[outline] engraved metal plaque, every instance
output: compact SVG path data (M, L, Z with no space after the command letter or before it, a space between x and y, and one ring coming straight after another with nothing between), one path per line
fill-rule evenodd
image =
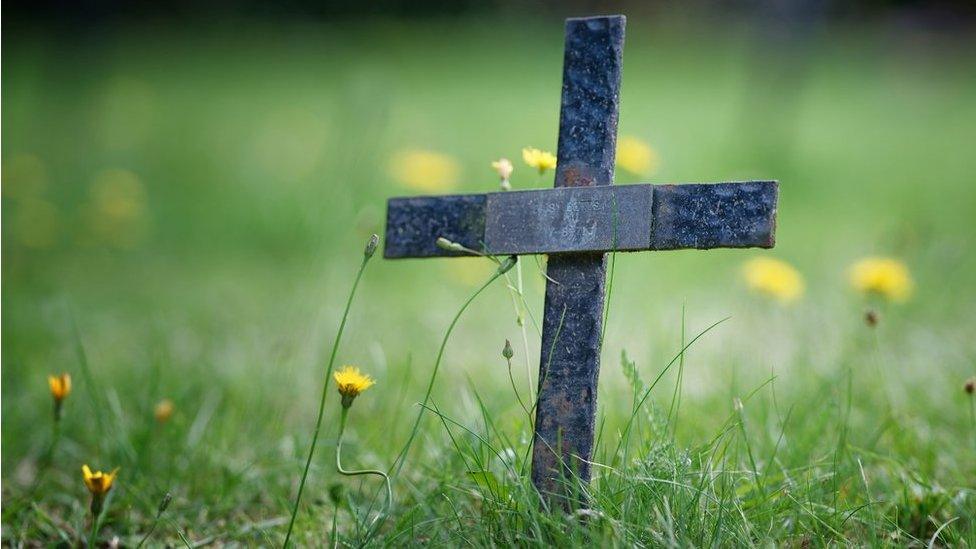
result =
M602 252L609 250L645 250L650 247L652 215L653 187L649 185L621 186L567 187L553 189L492 193L487 195L485 234L485 249L492 254L528 254L535 253Z

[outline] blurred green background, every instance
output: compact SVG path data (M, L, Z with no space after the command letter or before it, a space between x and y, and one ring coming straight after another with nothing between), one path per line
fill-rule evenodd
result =
M137 432L160 397L174 400L177 419L228 466L278 462L270 471L289 487L313 421L323 361L367 236L383 232L386 198L431 192L400 183L389 167L399 150L431 150L455 159L459 172L448 192L485 192L498 188L489 162L503 156L515 161L514 188L550 187L552 174L539 178L519 160L524 145L554 150L558 123L564 14L555 8L525 15L504 11L445 17L217 18L175 23L148 18L121 23L3 26L2 428L4 496L32 480L32 464L46 441L50 407L44 376L64 370L75 374L77 395L65 421L78 435L67 451L64 485L79 487L75 462L116 460L90 425L71 327L75 318L95 376L118 415ZM862 332L863 300L847 286L847 268L855 259L876 254L901 258L911 270L918 288L910 302L884 309L878 357L855 362L860 398L878 394L881 383L920 424L919 462L938 478L965 479L962 463L940 470L939 452L969 437L962 380L976 372L976 259L972 253L976 222L976 40L971 32L881 16L856 21L823 19L786 34L741 14L658 10L633 13L628 20L619 129L652 145L661 163L647 178L619 171L616 183L779 179L782 190L775 250L646 253L616 256L601 392L604 412L613 415L623 380L616 360L622 350L655 372L678 350L683 306L690 334L724 317L733 317L695 346L685 376L691 420L678 431L690 440L716 427L724 416L704 407L703 402L729 403L773 375L798 406L817 407L809 375L834 373L852 335ZM360 365L380 380L373 399L363 397L361 440L387 461L405 434L384 440L411 417L444 329L461 302L493 269L482 260L376 261L365 274L339 360ZM509 296L499 283L470 309L451 342L437 392L460 418L474 406L468 396L452 397L455 388L475 386L509 410L513 402L500 350L505 338L520 341ZM742 261L762 254L788 260L804 273L808 289L801 302L786 308L748 293L739 275ZM541 316L543 281L536 261L523 262L533 314ZM538 335L530 329L530 363L538 358ZM139 474L131 465L123 477L134 484ZM193 500L203 488L183 488Z

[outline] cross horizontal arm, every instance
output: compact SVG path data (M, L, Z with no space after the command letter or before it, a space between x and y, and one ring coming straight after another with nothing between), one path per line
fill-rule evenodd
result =
M481 194L401 198L389 199L384 256L388 258L416 258L466 255L437 247L435 243L439 236L473 249L493 254L554 254L558 253L759 247L768 248L774 246L778 187L775 181L733 182L735 183L577 187Z

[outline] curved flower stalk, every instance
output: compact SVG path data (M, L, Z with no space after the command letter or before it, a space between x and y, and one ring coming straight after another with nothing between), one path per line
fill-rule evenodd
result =
M328 390L328 380L332 372L338 348L344 329L353 298L367 264L377 249L379 237L374 233L369 240L364 250L363 258L348 297L343 314L332 348L325 375L325 379L320 400L317 419L309 451L292 512L283 547L288 546L313 457L324 415L325 404Z
M373 469L353 470L344 469L341 463L342 446L349 409L358 395L376 383L370 376L361 373L358 368L351 366L346 366L333 374L341 399L341 411L336 453L336 467L339 473L346 476L375 475L384 478L387 496L386 505L383 511L376 515L370 524L370 529L377 523L379 519L388 513L392 505L392 488L389 476L385 472Z

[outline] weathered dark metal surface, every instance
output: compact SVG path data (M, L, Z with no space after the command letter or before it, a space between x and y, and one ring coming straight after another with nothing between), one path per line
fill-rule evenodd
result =
M486 195L482 194L472 195L462 195L404 198L393 198L388 201L386 235L384 249L384 258L449 256L464 255L455 252L447 251L436 246L437 237L442 237L470 248L480 250L484 239Z
M769 248L774 246L778 192L778 183L768 182L668 185L655 186L654 191L652 239L650 248L657 250L692 248L704 249L724 247L756 247Z
M584 483L589 481L597 399L606 260L604 253L552 255L548 261L546 290L531 480L542 495L566 506L570 504L572 479L575 475ZM610 186L613 176L625 18L621 16L567 19L559 135L555 187Z
M602 252L613 249L624 250L646 250L650 247L653 188L648 185L618 187L608 186L565 188L488 194L487 200L487 220L485 226L485 247L490 253L502 255L537 253L582 252Z
M662 185L637 185L579 188L563 188L478 195L390 199L385 256L391 258L459 255L439 248L433 244L440 235L480 251L483 243L491 253L502 255L595 251L626 251L732 247L772 247L775 240L778 184L771 181L733 183ZM612 192L616 199L610 199L608 213L606 195ZM591 210L579 207L588 200ZM614 221L612 212L615 205L618 213ZM612 246L615 228L617 247ZM594 226L592 237L588 231Z
M625 27L625 16L573 18L566 20L565 45L555 187L606 185L612 184L615 156L619 95Z

